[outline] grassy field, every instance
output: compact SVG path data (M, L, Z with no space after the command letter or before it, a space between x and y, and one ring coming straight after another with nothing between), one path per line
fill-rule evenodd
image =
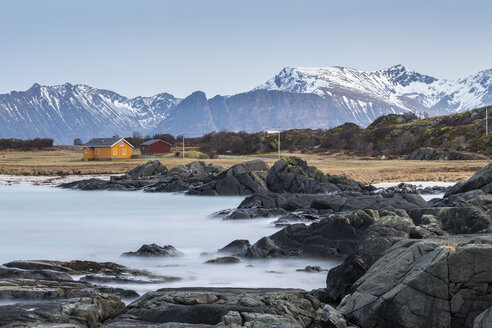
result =
M347 157L342 155L335 155L327 157L316 155L297 154L308 161L309 165L315 166L325 173L343 175L367 183L398 181L461 181L467 179L476 171L490 162L485 160L469 161L415 161L393 160L371 160ZM108 161L82 161L82 151L68 148L54 147L51 151L6 151L0 152L0 174L17 175L48 175L121 174L149 160L148 158ZM249 158L234 158L205 159L203 161L216 164L225 167L229 167L237 163L247 161ZM161 162L169 168L188 163L197 160L190 158L182 158L169 157L160 158ZM266 162L271 166L275 161L276 154L263 154L262 157L271 158ZM285 156L291 156L296 154L285 154Z

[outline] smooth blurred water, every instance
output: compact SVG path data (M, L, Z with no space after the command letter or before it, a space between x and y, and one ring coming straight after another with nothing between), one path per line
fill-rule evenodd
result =
M308 265L316 265L328 269L338 264L338 260L314 259L292 259L244 260L240 263L223 265L203 264L206 260L217 257L216 250L236 239L249 239L252 243L279 230L269 223L275 219L261 219L226 221L209 215L219 210L236 207L242 201L243 197L211 197L185 196L181 194L105 191L85 191L67 190L46 186L19 185L5 186L0 185L0 263L23 259L79 260L111 261L134 268L148 270L153 273L183 278L175 282L157 285L125 285L126 288L133 288L141 293L163 287L199 286L258 287L285 287L309 289L318 288L325 286L326 272L316 273L296 272ZM171 244L184 253L181 258L132 258L119 256L124 252L137 250L141 245L155 243L160 245Z

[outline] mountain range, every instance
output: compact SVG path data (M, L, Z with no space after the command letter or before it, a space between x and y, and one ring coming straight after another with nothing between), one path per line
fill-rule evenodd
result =
M255 132L269 129L312 128L330 128L350 121L364 127L384 114L413 112L422 115L441 115L464 111L492 103L492 69L482 71L470 76L456 80L439 79L418 73L399 65L382 70L364 71L341 67L309 67L285 68L271 79L250 91L229 96L218 95L210 99L200 90L181 100L165 92L149 97L127 98L112 91L68 83L55 86L43 86L36 84L26 91L16 91L0 95L0 138L20 138L51 137L58 144L71 144L75 137L86 141L90 138L117 135L128 136L137 131L144 135L157 133L184 134L188 136L198 136L208 132L222 130Z

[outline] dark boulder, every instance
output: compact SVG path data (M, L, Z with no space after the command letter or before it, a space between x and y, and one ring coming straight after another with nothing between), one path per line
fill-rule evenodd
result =
M224 257L218 257L214 259L207 260L205 263L212 264L229 264L240 263L240 259L236 257L230 256L226 256Z
M453 194L458 194L463 193L474 190L481 190L485 193L492 194L492 163L490 163L478 171L469 179L463 183L459 183L449 189L444 196L445 198Z
M492 235L463 235L419 240L403 240L391 247L354 285L352 294L344 298L337 310L353 323L366 328L377 327L472 327L475 318L492 305L492 274Z
M268 166L263 160L254 160L234 165L234 166L220 173L213 179L202 184L197 184L190 189L187 194L192 195L249 195L257 193L264 193L268 191L265 182L266 174L268 170Z
M445 159L445 155L433 148L427 147L425 148L419 148L413 151L406 159L407 160L438 160Z
M24 327L56 327L77 328L84 327L93 328L100 327L105 320L113 316L125 306L119 297L107 295L99 295L95 297L72 298L63 300L34 303L20 303L13 305L0 306L0 326L5 328Z
M407 216L399 216L395 213L387 215L376 219L374 223L365 230L353 251L344 259L343 263L329 271L327 277L327 297L333 302L339 302L345 295L349 293L354 283L365 274L369 267L377 261L392 245L401 240L408 239L411 232L415 227L413 221Z
M214 325L225 327L243 326L248 327L270 327L307 328L315 321L320 304L311 293L293 289L249 289L227 288L179 288L175 289L161 289L157 291L148 293L122 310L117 316L110 320L106 321L103 327L111 328L132 327L145 327L150 324L169 324L165 327L206 327Z
M146 244L141 246L136 252L126 252L121 255L124 256L131 256L152 257L170 257L179 256L183 254L171 245L160 246L154 243L149 245Z
M237 254L251 246L249 240L235 240L230 243L224 247L218 250L219 253Z
M137 178L150 177L162 175L166 173L168 171L166 167L160 161L156 160L152 160L133 169L128 172L127 175L128 176L132 178Z

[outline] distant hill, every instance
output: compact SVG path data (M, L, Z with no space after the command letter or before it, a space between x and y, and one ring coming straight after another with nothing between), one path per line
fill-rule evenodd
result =
M348 122L365 127L382 115L411 113L434 116L464 111L492 103L492 69L483 71L465 78L453 81L439 79L412 71L398 65L387 69L376 71L362 71L340 67L285 68L273 78L251 91L229 96L216 96L208 99L204 92L197 91L182 100L164 92L150 97L127 98L111 91L80 85L67 84L55 86L43 86L36 84L26 91L16 91L0 95L0 138L53 138L56 144L71 144L74 138L81 138L84 142L91 138L116 135L128 136L135 132L143 134L168 133L175 135L199 136L207 132L224 130L255 132L272 128L291 129L319 128L326 129Z
M283 153L294 152L317 153L323 154L342 153L359 156L400 158L406 157L417 149L426 148L422 151L432 151L440 156L436 159L473 159L485 158L492 155L492 133L485 137L485 111L483 107L469 111L443 116L421 119L413 114L405 114L401 115L391 114L379 117L372 124L365 128L352 123L346 123L331 129L326 130L318 129L294 129L282 131L281 142ZM219 132L206 135L186 142L191 143L202 151L223 154L254 154L275 152L277 148L277 136L272 134L260 133L251 134L243 133Z

